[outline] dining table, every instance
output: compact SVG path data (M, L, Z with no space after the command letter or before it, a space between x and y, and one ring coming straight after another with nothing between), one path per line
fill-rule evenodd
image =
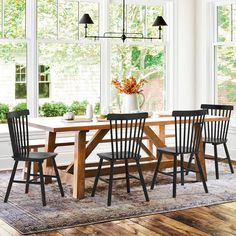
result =
M63 121L62 117L39 117L35 118L29 118L29 126L46 131L46 140L45 151L50 152L54 152L56 145L56 138L59 133L69 132L73 132L74 136L74 160L70 163L62 168L60 174L64 180L72 184L74 198L81 199L85 197L85 181L86 177L90 177L95 175L97 166L97 163L86 163L86 160L94 150L100 143L109 142L108 133L110 129L110 125L109 121L95 118L90 121L76 122L72 122L70 123ZM174 117L169 115L165 116L154 116L146 119L144 130L144 139L141 144L141 147L146 156L141 158L142 170L153 170L156 164L157 156L157 148L166 146L166 139L175 137L173 134L166 133L166 127L173 126L175 123ZM206 170L202 139L201 138L199 154L200 161L205 179L207 180L207 174ZM161 168L169 168L173 166L173 159L169 156L165 156L161 164ZM207 115L205 118L205 122L211 122L225 120L225 118ZM51 171L52 163L48 159L44 165L44 169L47 173ZM119 164L115 173L121 173L123 169ZM46 177L45 182L46 184L51 182L51 177ZM103 172L104 176L109 171L104 168ZM197 180L200 181L200 177L198 173L196 173ZM135 169L135 166L132 167L132 162L130 166L131 171ZM194 162L191 167L197 169Z

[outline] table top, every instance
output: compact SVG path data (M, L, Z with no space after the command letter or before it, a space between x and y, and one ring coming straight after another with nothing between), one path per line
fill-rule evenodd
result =
M30 118L29 121L29 126L47 131L54 132L64 132L73 131L88 130L109 129L110 127L109 121L98 121L95 117L92 121L88 122L81 122L69 123L63 122L62 117L40 117L36 118ZM167 117L152 117L147 119L145 125L146 126L150 126L169 125L174 124L174 117L170 116L165 116ZM205 118L205 122L226 120L224 117L212 116L207 115Z

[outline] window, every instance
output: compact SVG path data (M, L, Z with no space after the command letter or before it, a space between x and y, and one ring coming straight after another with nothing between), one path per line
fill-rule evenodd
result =
M166 80L167 56L169 44L163 40L148 41L128 39L124 44L121 40L112 39L102 40L84 39L84 25L79 25L78 21L84 13L89 13L95 23L87 29L89 35L99 35L106 31L121 31L122 25L122 1L112 0L39 0L35 1L27 0L0 0L0 67L1 71L0 82L0 103L6 103L12 108L19 103L27 103L32 115L36 116L44 103L62 102L69 107L74 101L84 105L88 103L98 106L100 105L117 107L122 100L112 88L110 80L115 78L119 80L132 74L138 78L145 77L148 82L145 86L144 91L146 101L144 109L149 110L164 110L166 105ZM157 29L151 26L157 15L165 15L166 9L169 5L161 0L140 0L136 2L127 0L127 23L126 27L128 32L140 32L149 37L158 35ZM162 29L166 36L166 29Z
M18 99L25 99L26 97L26 74L27 76L26 70L26 66L17 64L16 67L16 74L15 94L15 98ZM50 82L49 78L50 74L50 68L49 66L41 65L39 67L39 98L49 98L50 92Z
M39 98L49 98L50 96L50 67L48 66L43 65L39 65Z
M15 98L18 99L25 99L26 97L26 69L25 65L21 65L17 64L16 67L16 76L15 93Z
M236 4L233 4L233 0L231 5L228 1L227 4L217 5L215 9L217 18L215 22L217 30L215 36L214 50L215 54L215 67L216 97L216 101L220 104L230 104L234 106L236 110ZM234 109L233 116L236 117L236 112Z
M46 102L62 102L69 106L75 101L81 102L85 101L95 105L100 99L100 59L101 55L100 48L100 42L95 42L92 40L83 43L78 40L84 38L83 32L84 32L83 26L78 26L78 18L87 11L93 18L95 24L92 28L91 34L98 34L98 22L99 6L97 2L88 1L48 0L39 0L37 3L37 20L38 56L38 60L39 64L47 64L47 66L40 66L39 83L39 105L41 106ZM50 89L49 86L49 77L50 79Z
M28 43L27 43L25 31L26 31L26 26L25 22L26 16L26 0L17 0L19 1L10 0L0 1L0 9L1 13L0 22L1 23L0 30L0 68L1 72L0 81L0 86L1 90L0 95L0 102L8 105L12 108L21 100L20 102L26 102L27 86L27 72L25 67L27 59L27 49Z
M139 79L141 78L145 78L147 82L144 88L145 101L143 109L149 111L159 111L165 109L166 101L165 95L166 93L166 78L165 74L166 52L166 45L161 40L149 41L137 40L129 41L125 44L121 43L119 39L111 42L111 78L114 79L121 80L130 76L131 75ZM157 15L163 15L163 6L151 6L144 4L127 4L126 10L127 12L127 23L126 27L128 32L137 32L150 37L157 37L157 30L152 25ZM110 12L109 10L110 23L109 27L111 32L118 31L122 28L122 5L116 3L110 4ZM112 91L112 104L113 110L117 108L118 103L120 108L122 101L122 95L121 97L114 88Z

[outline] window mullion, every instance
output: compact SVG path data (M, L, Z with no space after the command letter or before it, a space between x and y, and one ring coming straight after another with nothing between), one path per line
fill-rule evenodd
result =
M36 39L37 31L37 17L36 19L37 7L36 0L26 0L26 36L28 40L27 47L27 107L29 108L31 116L35 117L38 113L38 80L37 55L37 37Z

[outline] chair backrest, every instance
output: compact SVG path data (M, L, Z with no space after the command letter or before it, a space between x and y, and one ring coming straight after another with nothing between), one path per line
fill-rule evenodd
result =
M228 118L227 120L223 121L206 122L204 125L204 137L208 139L212 139L217 140L215 139L222 140L226 140L227 138L229 123L231 115L232 109L233 111L233 106L229 105L219 105L207 104L203 104L202 103L201 108L207 110L208 114L211 115L223 117Z
M145 122L147 117L148 117L148 113L144 112L143 113L117 114L108 114L107 118L110 122L111 147L112 153L112 159L126 159L138 157L140 154L141 143L142 141Z
M29 110L21 110L23 111L9 112L7 114L7 119L9 130L12 148L14 158L21 157L27 157L29 153L29 139L28 124L28 120Z
M201 136L202 129L205 116L207 112L206 110L188 110L184 111L174 111L172 112L172 116L174 116L175 120L175 144L176 152L177 154L192 153L197 153L199 152L199 148Z

